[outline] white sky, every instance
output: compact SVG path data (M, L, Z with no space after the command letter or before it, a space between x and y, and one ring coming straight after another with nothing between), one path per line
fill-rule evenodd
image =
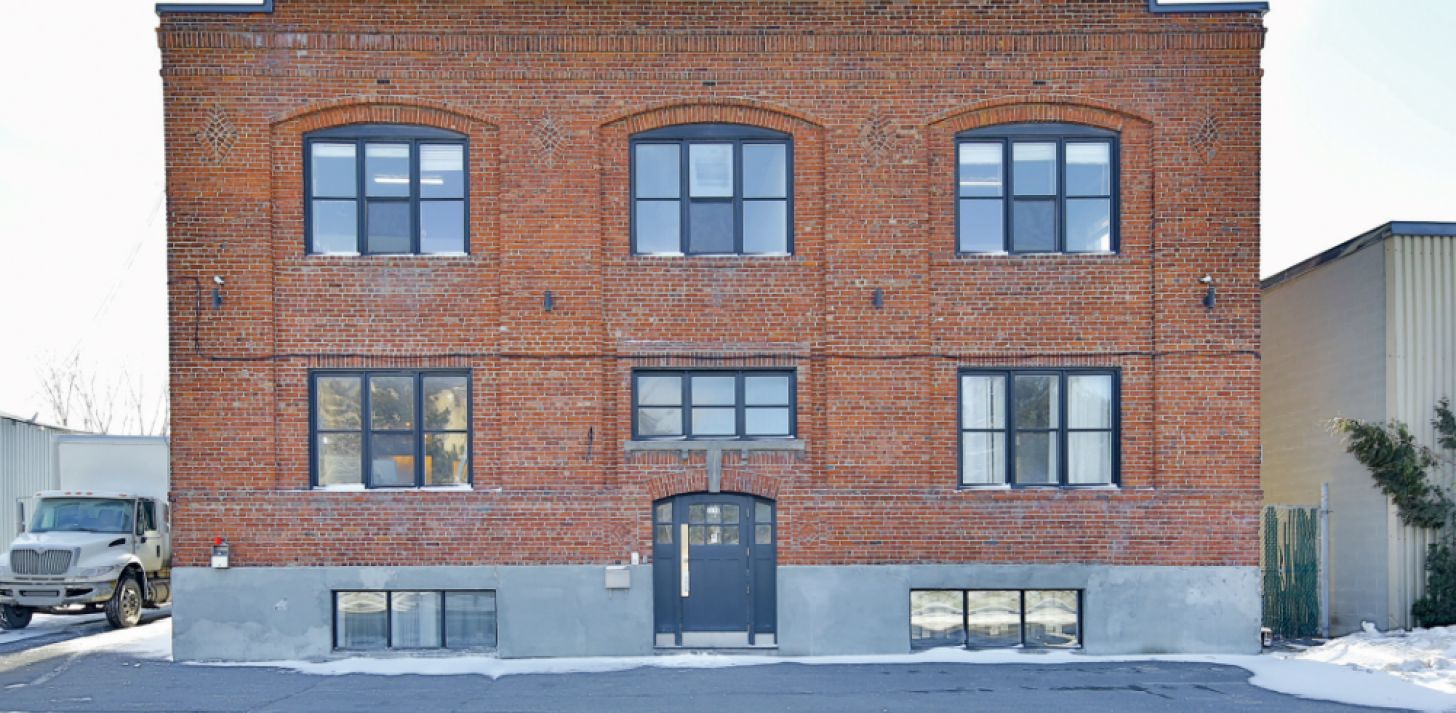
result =
M68 0L64 3L11 0L0 11L0 65L9 69L0 123L0 293L0 320L0 411L50 418L40 397L38 370L47 362L76 352L104 380L130 369L155 390L166 381L166 338L162 118L153 4L139 0ZM1272 0L1265 62L1262 273L1269 274L1389 220L1456 220L1456 0Z

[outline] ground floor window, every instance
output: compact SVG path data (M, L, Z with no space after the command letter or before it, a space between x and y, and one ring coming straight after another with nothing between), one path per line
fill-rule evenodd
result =
M453 649L490 649L496 647L496 604L494 591L334 591L335 649L346 650L422 649L446 648Z
M1081 592L1074 590L913 590L910 595L910 633L912 648L918 649L954 645L976 648L1017 647L1050 647L1073 648L1080 646L1081 614Z

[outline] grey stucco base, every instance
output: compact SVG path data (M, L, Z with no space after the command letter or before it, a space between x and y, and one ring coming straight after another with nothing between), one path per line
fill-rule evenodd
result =
M234 660L323 659L333 657L331 590L490 589L497 591L498 653L503 657L650 655L654 652L651 565L632 566L630 589L606 589L603 566L570 566L434 567L318 567L209 569L185 568L174 570L174 657L178 660ZM909 652L909 590L942 588L1083 589L1083 638L1087 653L1256 653L1259 649L1260 607L1256 567L1119 567L1092 565L891 565L887 566L783 566L778 569L778 654L787 655L883 654Z

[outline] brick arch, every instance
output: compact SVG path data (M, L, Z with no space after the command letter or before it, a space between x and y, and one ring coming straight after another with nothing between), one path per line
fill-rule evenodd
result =
M801 133L808 127L822 130L823 123L801 112L749 99L715 99L707 101L674 102L636 109L608 117L599 124L602 129L621 129L630 134L671 125L701 123L731 123L752 125L793 134Z
M312 103L270 117L272 164L273 256L276 264L287 270L303 265L294 262L304 257L304 231L303 142L306 134L316 130L353 124L402 124L450 130L465 135L468 141L469 209L469 258L481 266L489 265L498 252L499 232L499 133L498 126L484 115L448 104L397 96L353 96Z
M1087 125L1121 132L1151 127L1153 121L1143 114L1103 101L1081 97L1054 95L1034 98L1018 97L1002 97L951 110L932 117L926 122L928 127L942 131L959 132L982 127L1013 123L1040 122L1061 122Z
M659 475L646 481L646 492L651 503L674 496L709 492L707 474L697 467L686 471ZM730 474L725 472L720 488L722 492L755 496L778 501L779 482L777 478L740 473Z
M452 105L409 97L375 96L357 97L339 98L318 102L284 112L270 118L269 123L273 126L291 125L302 132L335 126L360 123L388 123L411 124L447 129L469 134L474 129L496 130L499 124L489 118L473 111Z
M925 125L927 164L932 176L945 177L931 182L927 195L930 201L929 237L933 257L941 268L949 270L945 279L967 283L984 277L977 269L978 260L959 261L955 252L954 144L956 135L967 130L1009 124L1044 122L1070 123L1115 131L1119 134L1120 178L1120 248L1118 257L1099 261L1103 265L1150 260L1154 238L1154 191L1156 163L1153 154L1156 125L1143 114L1107 102L1074 96L1045 95L1030 97L1002 97L950 110L931 117ZM1058 256L1046 260L1063 260Z

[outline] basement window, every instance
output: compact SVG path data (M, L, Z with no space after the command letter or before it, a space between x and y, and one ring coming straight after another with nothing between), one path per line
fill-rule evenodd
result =
M496 592L488 590L453 591L334 591L334 647L338 650L444 649L494 649L496 645Z
M1081 592L1077 590L912 590L910 594L910 634L912 650L947 646L961 646L969 648L1076 648L1081 646Z
M304 137L305 229L309 254L465 254L468 250L468 202L467 143L464 134L434 128L393 125L353 125L312 132Z

